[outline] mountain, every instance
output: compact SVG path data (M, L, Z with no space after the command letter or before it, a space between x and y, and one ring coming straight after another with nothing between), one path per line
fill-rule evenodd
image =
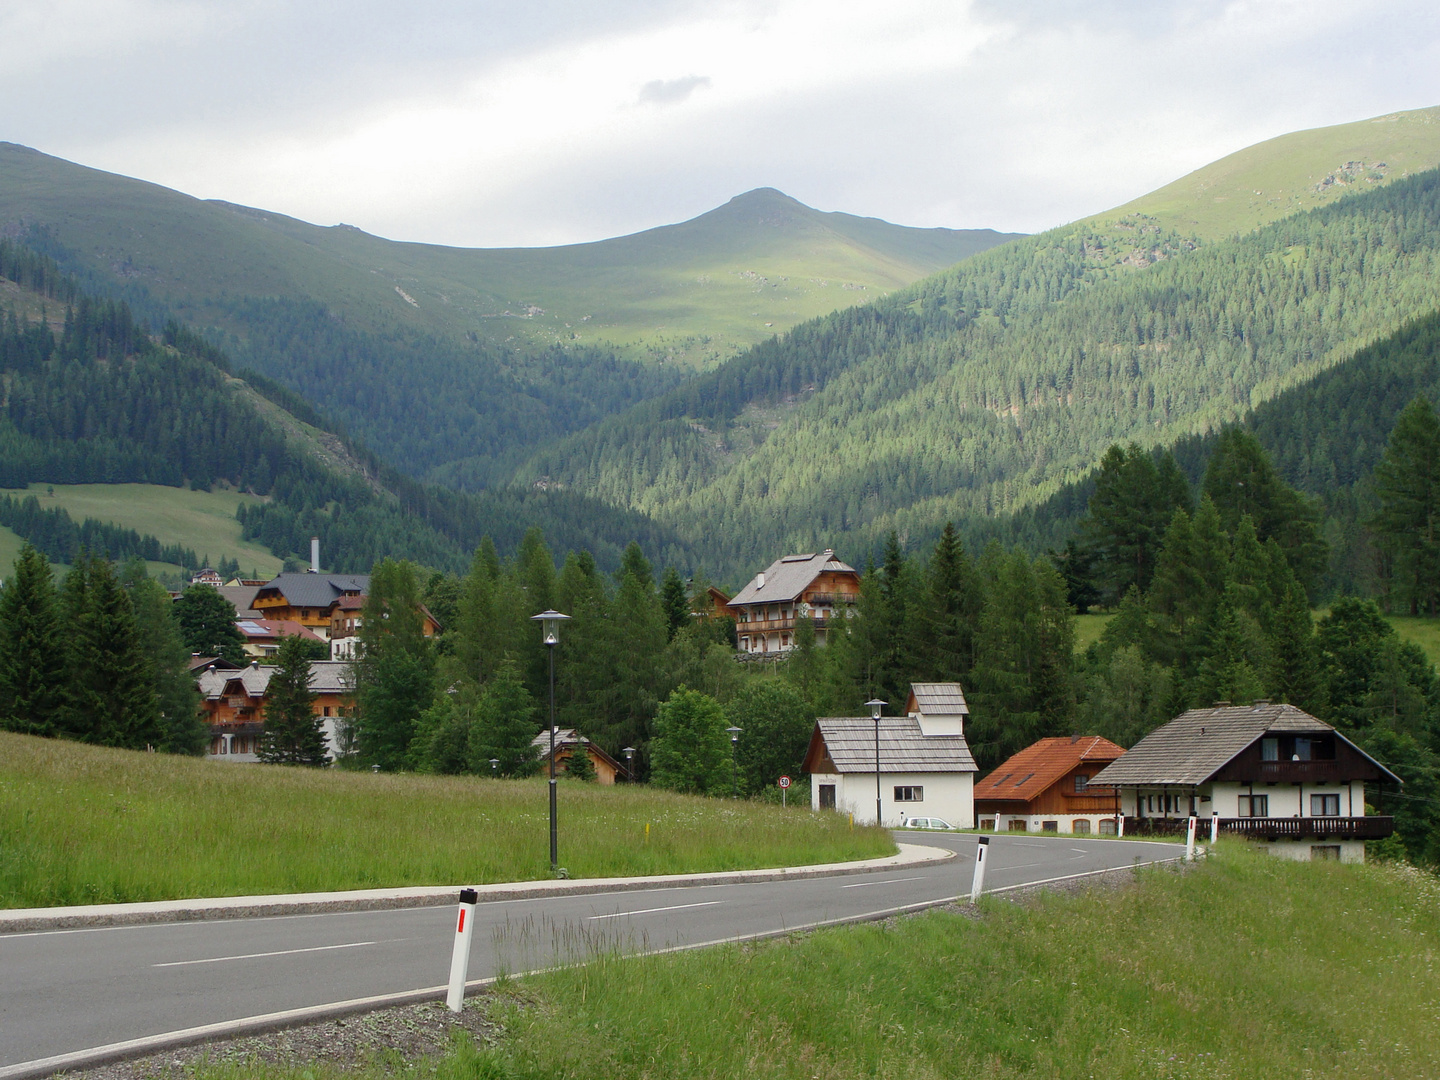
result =
M33 484L128 484L209 489L218 483L262 497L242 502L237 513L245 539L260 542L278 557L304 555L311 535L319 535L328 564L337 571L364 572L380 557L406 557L437 569L461 572L484 534L491 535L502 552L516 551L527 528L540 526L557 549L589 548L603 567L617 566L625 544L637 539L653 556L671 562L688 560L669 534L642 516L563 491L514 490L468 495L420 484L382 463L362 445L332 429L296 394L260 375L233 368L225 354L174 322L153 338L122 302L93 298L46 258L5 240L0 243L0 488L18 489ZM144 550L141 536L120 530L77 532L61 509L36 503L31 509L6 502L3 523L58 557L71 556L76 542L104 544L109 553L175 562L184 552ZM174 546L174 538L161 535L156 543Z
M1101 216L1097 221L1144 215L1162 228L1214 241L1246 232L1301 211L1316 208L1351 194L1375 188L1440 164L1440 106L1385 115L1353 123L1291 133L1244 148Z
M538 452L517 479L559 485L647 513L716 553L715 564L732 573L784 551L843 544L864 553L892 528L919 542L946 521L984 518L1033 507L1087 473L1111 442L1169 443L1235 421L1248 409L1308 380L1440 305L1440 175L1433 170L1368 183L1365 190L1274 221L1241 236L1217 241L1167 227L1153 215L1118 211L991 250L880 301L802 325L669 392ZM1372 125L1371 160L1400 159L1388 139L1431 130L1418 122ZM1300 155L1285 169L1273 148L1256 159L1292 187L1308 176L1311 158ZM1169 199L1173 217L1198 220L1207 195ZM1336 154L1357 153L1352 124L1332 133ZM1324 141L1319 133L1307 133L1306 148Z
M200 330L239 362L294 389L405 472L477 490L503 482L531 451L674 386L692 367L715 363L806 318L873 298L1011 237L986 230L908 229L872 219L817 212L773 190L754 191L692 221L596 243L539 249L463 249L387 241L346 225L323 228L270 212L193 198L149 183L86 168L12 144L0 144L0 231L51 257L92 292L122 299L156 326L172 318Z

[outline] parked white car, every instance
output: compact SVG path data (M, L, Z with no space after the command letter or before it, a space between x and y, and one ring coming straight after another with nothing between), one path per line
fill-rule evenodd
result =
M936 817L917 817L902 819L902 828L913 829L952 830L956 828L946 820Z

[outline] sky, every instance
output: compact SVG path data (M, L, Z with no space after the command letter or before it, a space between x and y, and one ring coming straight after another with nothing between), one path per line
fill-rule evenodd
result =
M206 197L266 208L324 225L345 222L394 239L472 246L528 246L593 240L694 217L753 187L773 186L810 205L917 225L1034 232L1126 202L1227 153L1289 131L1440 104L1440 7L1431 0L1134 0L549 0L406 3L375 0L7 0L0 8L0 139Z

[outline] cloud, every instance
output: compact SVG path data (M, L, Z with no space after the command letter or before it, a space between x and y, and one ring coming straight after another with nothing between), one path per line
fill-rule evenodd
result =
M644 104L668 105L684 101L697 89L710 87L711 79L707 76L690 75L681 78L670 80L654 80L643 85L639 93L638 102Z

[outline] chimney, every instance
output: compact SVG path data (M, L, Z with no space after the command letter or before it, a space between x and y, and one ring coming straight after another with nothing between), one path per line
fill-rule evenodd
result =
M311 536L311 567L309 573L320 574L319 536Z
M756 581L756 590L764 588L766 581L766 577L764 572L762 572L757 574Z

